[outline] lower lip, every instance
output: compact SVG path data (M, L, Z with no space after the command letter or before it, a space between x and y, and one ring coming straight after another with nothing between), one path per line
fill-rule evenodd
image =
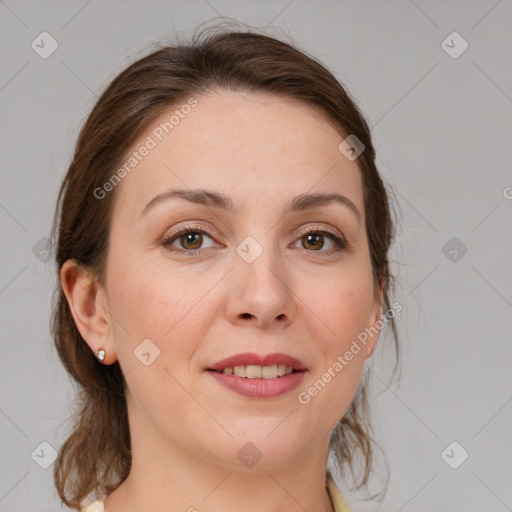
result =
M269 398L276 397L297 388L305 376L306 370L294 372L284 376L271 379L251 379L230 375L215 371L207 371L213 377L221 384L227 388L243 396L254 398Z

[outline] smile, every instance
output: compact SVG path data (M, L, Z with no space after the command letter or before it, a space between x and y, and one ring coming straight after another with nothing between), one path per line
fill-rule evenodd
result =
M290 374L294 371L293 367L284 365L271 365L267 366L251 365L238 365L240 366L228 367L223 369L222 373L228 375L233 375L250 379L272 379L285 376L284 375Z
M307 373L307 369L300 360L285 354L278 354L260 355L252 353L244 353L229 357L217 363L206 369L208 374L224 387L242 396L253 398L273 398L284 394L298 387Z

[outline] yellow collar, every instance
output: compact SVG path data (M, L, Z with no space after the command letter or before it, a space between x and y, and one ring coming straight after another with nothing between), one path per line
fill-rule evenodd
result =
M327 472L326 486L334 508L334 512L351 512L350 508L344 497L341 492L336 485L330 473Z

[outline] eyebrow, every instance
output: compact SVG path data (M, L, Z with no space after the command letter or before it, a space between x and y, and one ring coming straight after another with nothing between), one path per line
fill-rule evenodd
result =
M235 206L231 198L223 194L217 192L200 189L171 189L155 196L146 204L141 214L141 218L151 208L160 203L175 198L179 198L194 203L203 205L210 208L220 209L236 213L239 211ZM342 194L336 193L306 193L294 197L283 210L283 215L293 212L298 212L329 205L332 203L337 203L348 207L355 215L360 224L362 220L362 216L358 209L352 201Z

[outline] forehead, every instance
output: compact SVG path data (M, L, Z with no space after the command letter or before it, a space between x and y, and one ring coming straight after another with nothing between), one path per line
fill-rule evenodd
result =
M230 196L235 203L268 208L269 202L280 208L290 197L307 192L339 192L349 197L363 214L362 182L357 162L347 160L337 148L344 137L329 118L316 109L297 101L262 93L216 90L193 98L195 105L191 109L182 106L194 104L186 99L157 118L128 151L125 160L144 145L152 146L122 181L118 188L117 208L128 208L126 215L141 211L152 197L170 188L201 188L218 191Z

